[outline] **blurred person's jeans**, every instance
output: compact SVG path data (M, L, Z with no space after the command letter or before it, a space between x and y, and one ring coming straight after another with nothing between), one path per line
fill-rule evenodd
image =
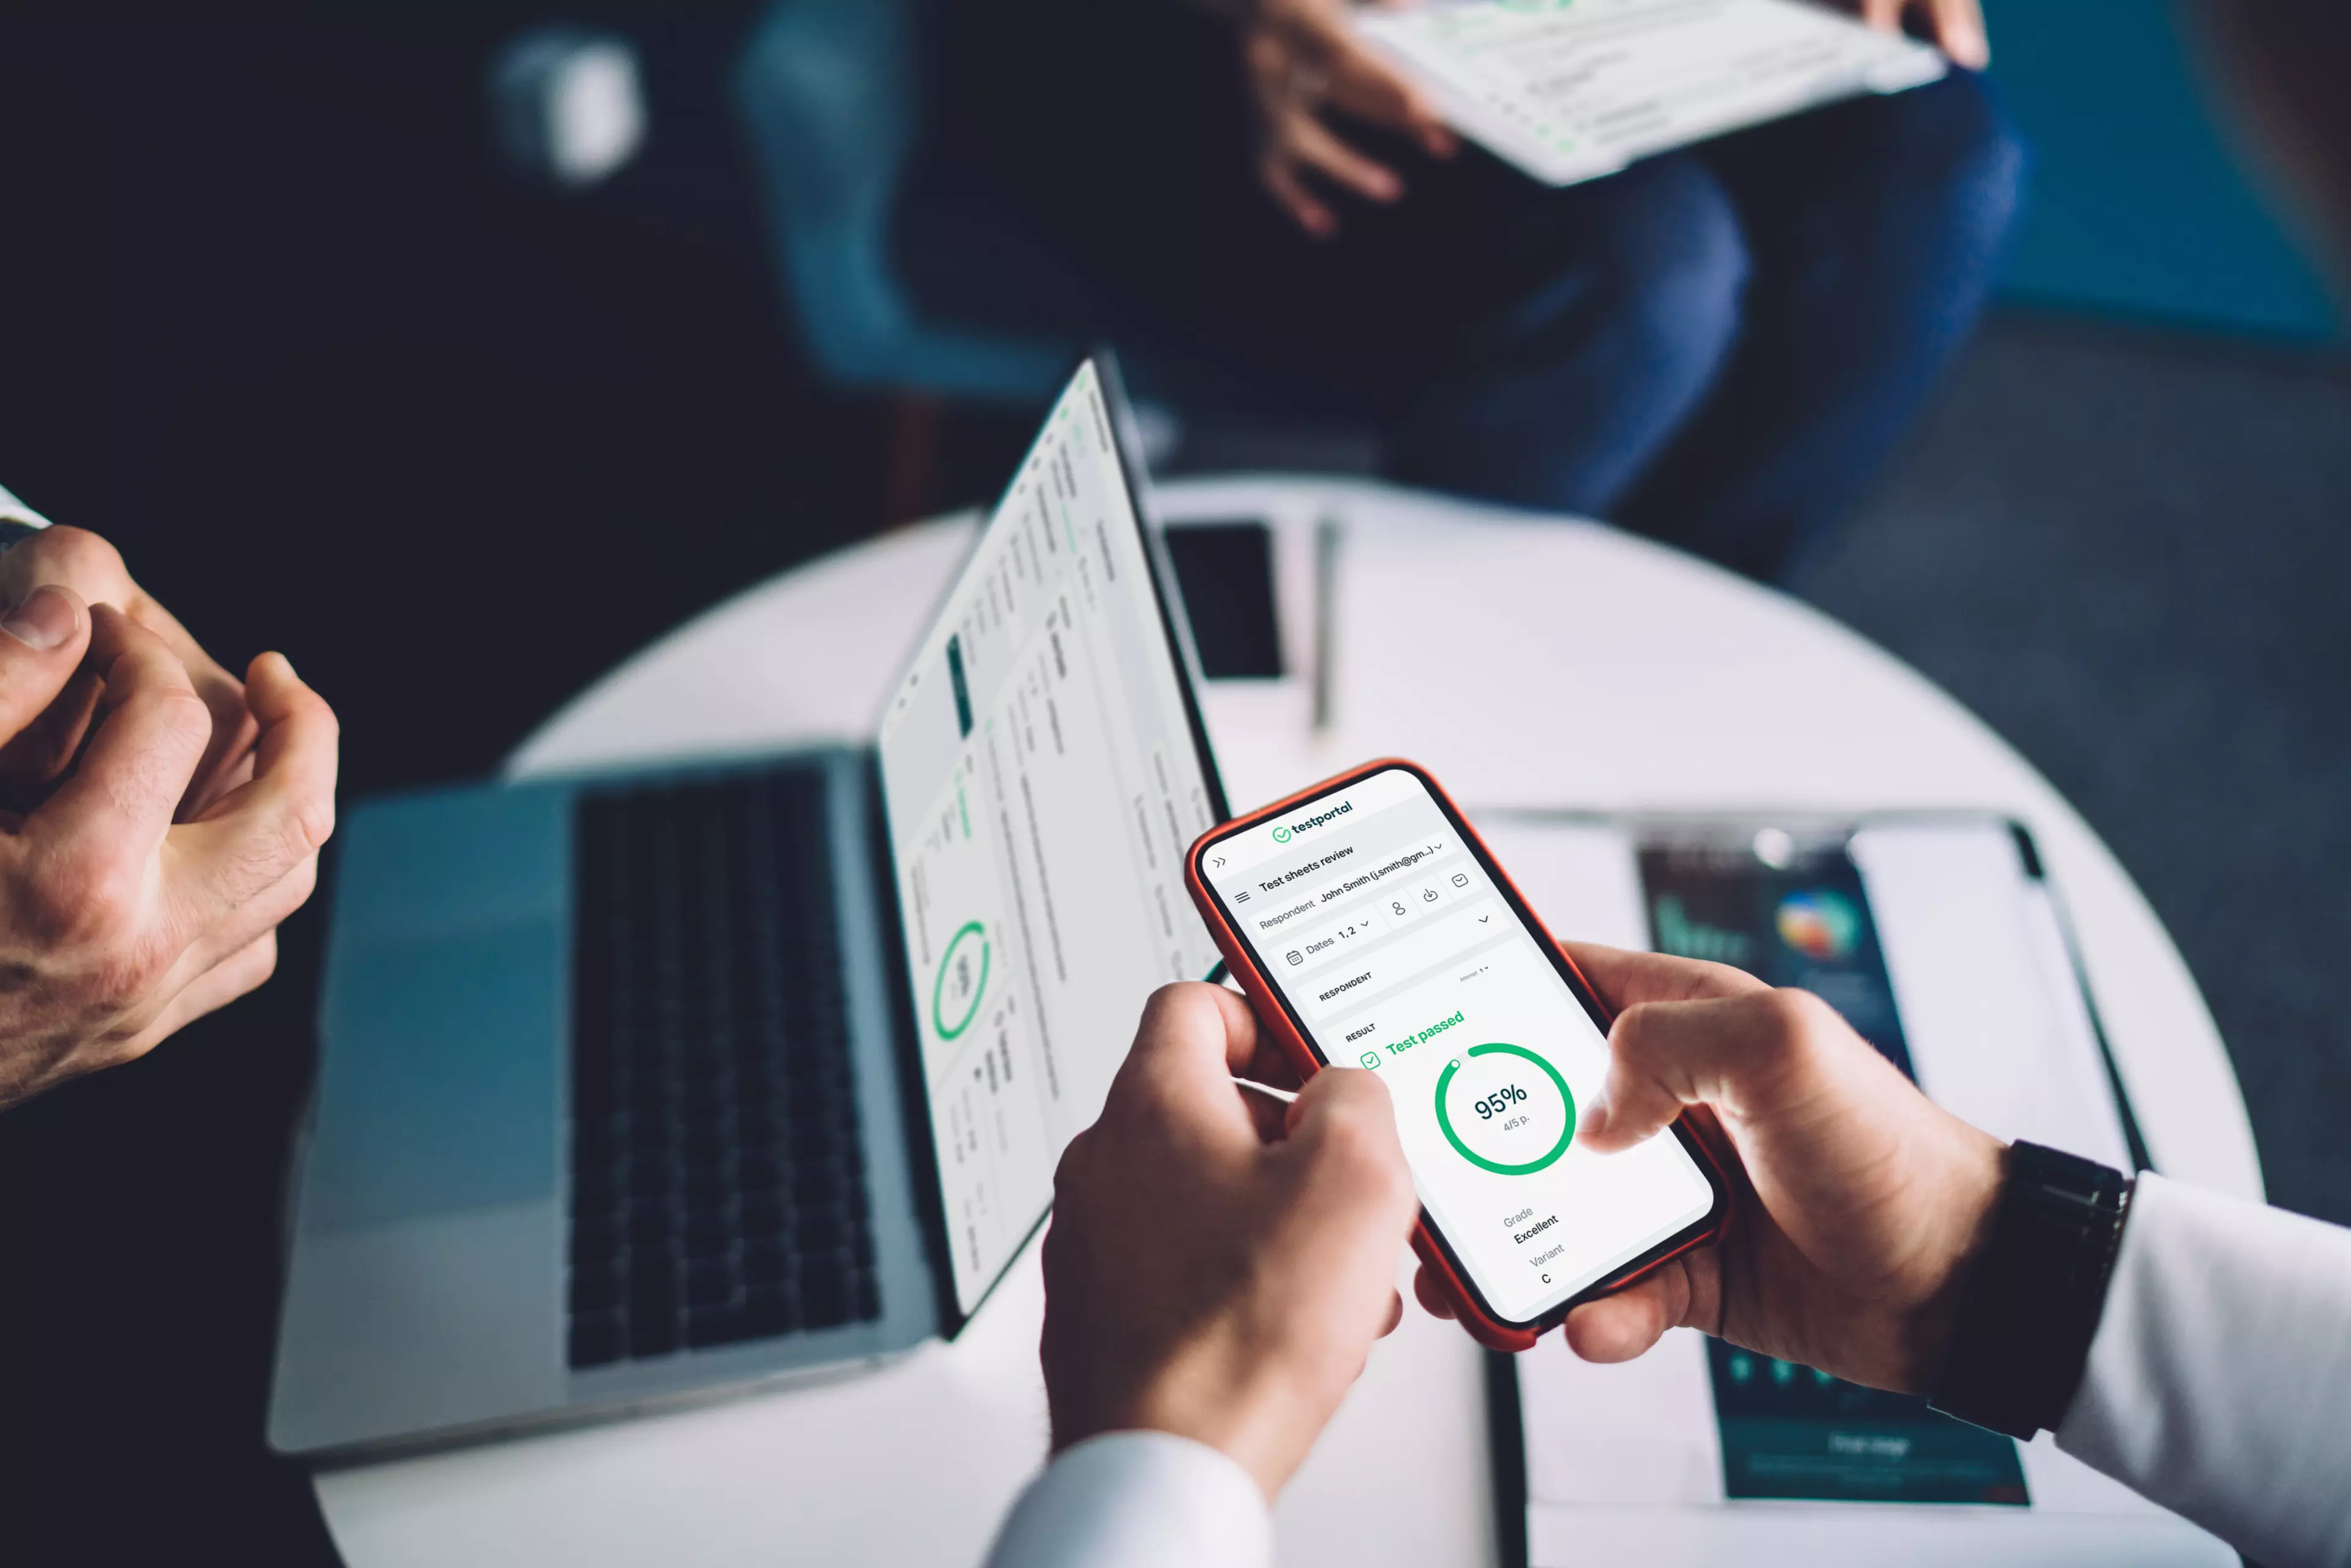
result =
M1977 78L1960 76L1909 94L1863 99L1642 164L1583 193L1594 212L1571 217L1578 191L1558 192L1527 214L1532 245L1555 223L1554 271L1471 329L1402 422L1395 458L1398 477L1513 503L1605 517L1764 579L1776 577L1857 497L1979 315L2019 205L2022 147Z
M1305 238L1257 192L1225 38L1126 6L1098 6L1082 21L1060 0L1002 0L948 11L986 16L950 29L946 128L902 216L902 255L919 297L945 312L1107 334L1153 358L1208 368L1269 411L1368 422L1379 431L1392 476L1477 498L1611 519L1771 580L1853 505L1979 314L2020 204L2023 150L1983 82L1964 73L1908 94L1861 99L1641 163L1608 179L1562 190L1545 189L1475 150L1437 164L1368 131L1356 137L1403 170L1409 193L1392 209L1348 203L1337 241ZM925 206L992 207L1043 245L1059 277L1029 287L924 243ZM1048 13L1061 19L1051 47L1020 26Z

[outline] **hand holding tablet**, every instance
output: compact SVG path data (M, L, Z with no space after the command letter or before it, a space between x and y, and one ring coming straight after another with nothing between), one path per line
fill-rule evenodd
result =
M1327 112L1397 135L1433 158L1450 157L1458 145L1434 98L1351 24L1351 0L1261 0L1249 8L1240 39L1244 74L1257 123L1256 172L1266 191L1306 233L1317 238L1331 238L1340 228L1338 214L1322 193L1331 189L1383 204L1401 199L1405 185L1395 170L1361 150L1329 121Z
M1907 0L1865 0L1862 20L1801 0L1471 0L1403 10L1364 9L1356 19L1361 35L1400 66L1464 133L1539 181L1564 186L1603 176L1648 156L1866 92L1899 92L1939 79L1949 68L1944 54L1897 31ZM1964 64L1988 58L1974 0L1936 0L1937 34Z

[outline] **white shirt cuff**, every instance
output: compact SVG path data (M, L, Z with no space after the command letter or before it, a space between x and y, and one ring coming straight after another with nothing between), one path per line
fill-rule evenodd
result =
M1171 1434L1137 1431L1107 1434L1081 1442L1056 1457L1014 1505L988 1559L988 1568L1270 1568L1274 1558L1271 1515L1257 1482L1236 1461L1206 1445Z
M18 522L38 528L49 527L49 520L26 506L4 486L0 486L0 522Z
M2210 1531L2254 1560L2277 1567L2351 1562L2351 1418L2344 1407L2351 1367L2351 1230L2143 1174L2139 1176L2082 1387L2054 1436L2060 1448Z

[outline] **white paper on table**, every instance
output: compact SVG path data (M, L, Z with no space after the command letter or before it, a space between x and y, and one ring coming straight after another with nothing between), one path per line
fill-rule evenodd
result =
M1931 1504L1728 1500L1703 1337L1677 1330L1647 1355L1619 1366L1587 1365L1549 1339L1518 1360L1532 1568L1587 1564L1626 1553L1659 1564L1769 1561L1781 1550L1836 1561L1894 1553L1887 1561L2231 1564L2236 1555L2215 1539L2058 1451L2046 1434L2021 1449L2030 1510ZM1851 838L1918 1081L1938 1102L2003 1139L2024 1137L2127 1168L2127 1145L2089 1011L2048 885L2027 874L2008 824L1992 817L1889 815L1868 820ZM1631 947L1649 946L1633 828L1607 818L1510 815L1477 824L1490 849L1554 936Z
M1949 66L1939 51L1802 0L1466 0L1408 10L1359 12L1363 34L1408 70L1462 132L1545 183L1568 185L1613 172L1641 158L1863 93L1900 91L1941 78Z

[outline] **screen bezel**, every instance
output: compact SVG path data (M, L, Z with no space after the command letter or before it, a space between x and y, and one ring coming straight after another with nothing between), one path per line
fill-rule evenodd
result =
M1405 760L1373 763L1204 835L1188 856L1193 883L1212 900L1218 923L1248 961L1245 974L1278 1005L1291 1030L1322 1067L1332 1061L1277 976L1260 964L1225 897L1201 869L1206 854L1276 816L1307 812L1323 801L1392 771L1405 773L1418 783L1484 873L1504 904L1604 1038L1614 1017L1562 953L1450 798L1426 769ZM1481 1315L1508 1330L1540 1333L1562 1322L1574 1306L1620 1288L1719 1228L1728 1212L1730 1193L1717 1163L1681 1117L1669 1127L1713 1194L1713 1202L1700 1218L1531 1319L1510 1319L1498 1312L1459 1253L1424 1205L1419 1222Z
M884 871L883 920L896 979L891 989L901 1046L899 1058L913 1158L920 1163L915 1189L931 1195L918 1217L934 1274L942 1338L955 1339L1002 1284L1051 1217L1050 1198L1001 1267L964 1309L956 1293L945 1180L914 1015L921 1002L904 950L904 920L898 898L896 847L887 804L888 787L877 744L874 748L874 799ZM1074 361L1048 406L1049 413L1089 364L1096 373L1112 446L1144 548L1164 636L1176 663L1179 695L1213 817L1222 820L1230 808L1198 699L1199 663L1176 574L1151 498L1134 420L1113 350L1098 345ZM981 511L970 549L959 559L920 635L913 659L951 602L961 576L991 521L1009 500L1037 445L1033 439L996 498ZM876 735L907 675L902 667L876 722Z

